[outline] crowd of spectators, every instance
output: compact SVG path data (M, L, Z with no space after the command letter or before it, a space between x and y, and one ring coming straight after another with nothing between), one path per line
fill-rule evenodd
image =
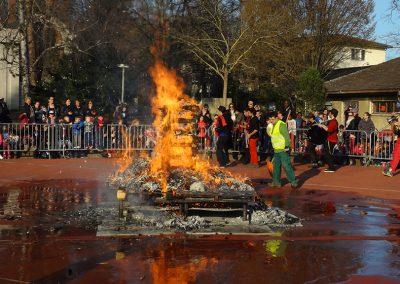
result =
M314 124L328 124L328 108L320 111L311 112L304 116L302 112L295 112L289 101L285 101L280 109L264 109L259 105L255 105L253 101L248 101L247 105L241 113L233 103L229 104L228 109L220 107L215 115L211 115L207 103L202 107L197 119L197 134L199 147L203 150L217 149L217 158L222 168L231 164L227 149L233 149L232 154L233 160L254 167L259 166L272 152L271 139L269 135L272 126L268 117L269 111L277 111L279 119L286 123L290 137L292 153L296 152L309 157L314 168L323 164L323 143L312 143L310 136L310 130ZM338 142L334 150L335 155L340 163L354 164L358 158L363 164L367 159L359 159L368 155L376 156L375 163L379 164L390 158L394 145L394 136L390 133L378 132L371 118L371 114L367 112L360 117L357 110L349 106L344 114L345 120L339 127ZM230 128L227 132L226 127L220 127L226 123ZM224 137L220 138L222 132Z
M97 110L93 100L89 100L84 104L79 100L72 101L67 98L61 106L56 105L54 101L54 97L49 97L47 103L43 104L37 100L33 103L31 97L26 97L24 102L23 111L18 117L16 124L11 124L8 108L4 100L0 100L0 123L2 123L0 130L0 159L18 157L21 155L21 151L16 151L16 149L21 149L34 152L34 156L38 158L46 158L59 155L59 153L52 151L43 151L43 149L67 149L63 156L70 157L82 157L94 149L101 152L105 148L120 148L122 143L122 127L118 127L128 123L128 116L126 104L122 104L117 107L112 117L107 122L102 114ZM110 123L110 127L105 127ZM110 152L105 154L109 156Z
M61 106L54 103L54 97L50 97L44 105L37 101L33 103L30 97L26 97L22 113L18 117L19 126L11 127L7 126L11 121L6 103L0 99L0 159L5 158L18 157L22 151L12 151L16 148L34 152L34 157L41 158L59 155L56 151L40 151L40 149L66 149L62 156L73 157L79 157L94 151L103 152L104 149L121 149L123 145L123 126L128 124L128 117L127 106L123 104L119 105L112 116L106 118L96 107L95 101L89 100L83 103L79 100L66 99ZM198 148L203 151L210 153L217 148L217 157L222 167L230 164L230 151L234 160L253 167L258 167L267 157L273 153L269 133L272 127L268 115L272 111L277 111L279 119L286 123L291 141L291 151L309 156L313 166L321 164L324 149L322 145L310 142L309 130L314 124L327 123L328 119L328 109L309 113L304 116L302 112L296 112L289 101L285 101L280 109L270 108L266 109L250 100L242 112L232 103L226 108L221 106L215 114L211 114L207 103L201 107L196 119L196 132ZM336 157L344 157L343 162L353 164L356 158L367 154L385 160L390 158L394 145L394 137L392 133L376 132L375 126L369 113L365 113L360 117L356 108L349 106L344 113L345 121L339 127L338 142L334 149ZM136 148L139 144L146 148L151 149L156 142L156 135L154 131L147 127L143 133L133 135L131 147ZM140 122L136 119L128 125L139 126ZM108 151L105 156L111 156Z

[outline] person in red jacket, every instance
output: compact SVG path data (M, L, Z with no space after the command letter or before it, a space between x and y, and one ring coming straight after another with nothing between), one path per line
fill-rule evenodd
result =
M329 111L328 115L329 121L328 119L328 124L327 126L323 124L318 124L318 126L324 129L328 134L327 140L325 142L324 146L325 154L325 158L328 165L328 168L323 171L327 173L331 173L335 172L333 154L334 148L337 143L338 139L338 123L336 119L338 112L336 109L333 109Z
M394 174L400 161L400 114L392 123L392 130L394 134L398 136L393 152L392 156L392 160L388 165L387 163L387 167L383 172L383 174L392 178Z

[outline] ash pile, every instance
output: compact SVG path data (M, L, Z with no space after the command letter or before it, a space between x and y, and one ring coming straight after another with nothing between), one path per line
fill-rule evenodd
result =
M240 181L227 172L212 167L204 178L202 174L190 169L181 168L177 168L170 171L167 181L167 191L178 195L190 192L195 193L207 192L212 193L230 193L246 195L256 194L251 184L251 180L247 179ZM150 161L144 158L136 158L132 163L124 172L113 175L109 180L109 186L116 188L123 188L127 189L129 193L140 193L144 192L158 194L162 194L162 187L159 176L150 174Z
M129 205L124 214L123 231L142 234L171 233L181 232L192 233L249 233L270 232L272 227L287 227L302 226L299 218L278 208L268 207L257 195L249 180L238 180L229 173L218 169L210 169L205 177L201 174L189 169L182 169L178 168L171 170L167 179L167 191L171 193L171 199L163 198L162 187L157 176L150 173L150 162L143 158L136 158L124 172L113 175L109 180L110 188L124 188L128 193L127 201ZM204 209L208 212L223 212L234 209L227 209L224 205L230 202L226 200L233 200L235 204L239 204L239 210L245 210L240 217L227 214L222 216L204 214ZM118 226L116 230L121 231L119 223L103 222L103 229ZM138 200L143 194L154 197L146 200ZM185 205L189 202L189 206Z

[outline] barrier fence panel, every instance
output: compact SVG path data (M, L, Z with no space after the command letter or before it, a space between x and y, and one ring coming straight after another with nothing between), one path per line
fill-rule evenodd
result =
M395 135L394 135L392 131L388 130L386 130L379 132L375 131L370 134L371 147L371 151L370 155L372 160L377 161L389 161L392 159L392 155L395 145L396 140L400 138Z
M128 131L129 135L129 137L128 141L130 149L135 150L148 150L146 151L152 150L155 146L157 134L155 128L151 125L137 125L135 126L130 126Z
M293 153L298 154L302 154L306 153L306 150L309 143L308 139L307 134L308 129L302 129L304 128L300 129L296 129L296 132L290 135L292 146Z
M342 155L350 157L364 157L369 156L370 148L370 144L371 146L369 135L365 131L355 130L346 130L338 134L339 137L342 136L342 139L338 142L339 152Z
M58 124L54 125L42 124L31 124L9 123L0 125L0 155L4 158L18 157L25 153L32 153L36 158L45 153L56 153L61 156L67 157L83 151L107 151L142 150L151 151L155 147L157 135L155 128L150 125L136 125L128 127L124 125L112 124L102 126L84 123L78 124ZM389 130L371 132L346 130L338 133L338 142L334 151L334 155L349 158L362 158L368 161L388 161L392 159L392 154L397 137ZM201 153L215 153L218 137L213 126L201 129L194 128L192 133L194 146ZM290 136L294 154L308 154L308 147L310 143L307 136L308 129L296 129ZM245 131L235 128L232 132L230 151L234 153L245 152L248 147ZM261 128L257 145L259 153L270 153L272 148L270 139L266 132L266 128Z

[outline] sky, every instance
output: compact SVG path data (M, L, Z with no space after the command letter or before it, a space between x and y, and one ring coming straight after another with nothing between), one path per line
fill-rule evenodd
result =
M390 15L390 4L391 0L374 0L375 4L375 18L376 24L375 37L377 42L386 43L392 45L387 35L395 31L399 31L400 27L400 14L396 14ZM386 59L388 60L392 59L396 57L400 57L400 48L388 49L386 53Z

